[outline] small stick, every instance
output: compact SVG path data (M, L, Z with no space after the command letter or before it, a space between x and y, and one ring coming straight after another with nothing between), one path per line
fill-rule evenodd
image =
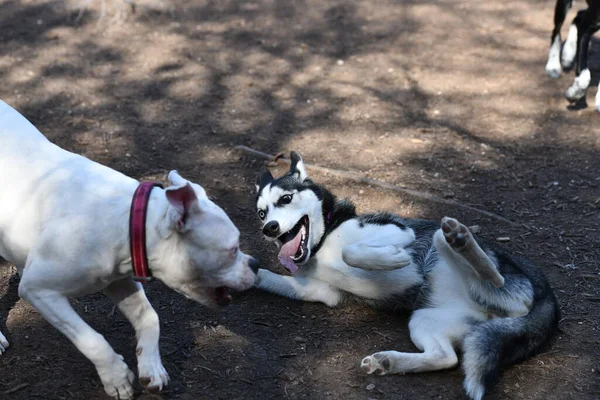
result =
M351 172L338 170L311 164L304 163L305 167L311 170L323 173L369 185L378 186L390 190L407 194L416 197L443 204L470 210L496 220L498 220L513 226L519 225L499 215L474 207L450 200L444 199L429 193L418 191L366 177L366 176ZM251 154L264 159L288 165L290 164L290 160L268 154L248 147L243 145L239 145L234 147L236 149Z
M18 385L3 392L1 393L4 394L8 394L13 393L25 388L25 387L29 386L29 383L23 383Z

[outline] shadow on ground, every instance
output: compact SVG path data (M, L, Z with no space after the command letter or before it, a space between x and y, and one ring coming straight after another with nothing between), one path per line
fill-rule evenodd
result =
M253 203L254 177L262 162L232 150L239 143L270 153L297 149L311 163L347 170L495 212L517 223L508 226L467 211L318 174L314 177L357 203L361 210L388 209L406 216L437 219L450 214L470 224L479 224L487 238L510 236L509 248L534 259L545 271L556 290L565 315L557 342L544 353L508 370L489 399L593 399L598 393L598 313L593 302L598 295L600 178L598 117L589 109L568 112L562 96L573 75L552 82L543 75L552 11L549 1L464 3L459 1L289 1L185 1L161 8L139 3L138 12L117 23L110 12L99 22L100 3L93 2L78 26L73 23L77 10L64 2L3 1L0 19L0 93L3 100L16 107L56 144L140 179L162 179L172 167L203 185L239 226L246 249L260 258L264 266L282 273L273 251L259 238ZM382 349L416 350L409 341L406 316L384 315L354 304L340 309L291 301L255 291L238 295L234 306L217 315L173 293L159 283L148 284L149 297L161 316L163 357L172 379L164 398L269 398L396 399L463 398L460 370L411 376L367 377L356 366L363 356ZM9 272L0 284L5 301L1 306L12 348L1 360L0 393L20 387L11 398L105 398L93 367L30 307L16 298L16 281ZM135 333L101 294L74 300L75 307L134 366Z

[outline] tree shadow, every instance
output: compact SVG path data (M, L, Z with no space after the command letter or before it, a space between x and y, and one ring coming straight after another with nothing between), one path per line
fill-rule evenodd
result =
M493 240L504 234L516 239L507 245L514 251L536 259L551 278L566 314L579 315L592 312L579 292L597 293L583 275L597 272L598 249L592 237L597 231L598 144L592 137L597 125L594 113L564 113L562 91L566 81L553 82L544 78L543 69L550 23L539 24L538 12L547 1L507 4L443 1L319 2L221 1L180 1L174 14L156 11L132 15L126 24L94 26L98 8L92 8L77 28L72 23L73 11L58 3L5 2L0 20L0 74L4 96L55 143L137 178L160 176L175 167L185 176L200 181L240 228L244 245L277 272L274 253L259 237L253 201L253 181L262 162L231 151L233 145L242 144L272 153L297 149L309 162L361 172L377 179L445 196L501 214L524 225L523 229L502 225L473 213L368 187L359 187L319 174L314 177L357 202L362 211L383 207L411 215L436 219L449 214L484 227L484 235ZM314 398L335 390L331 398L424 398L440 393L440 387L457 389L448 395L459 397L460 372L378 379L362 376L355 366L361 357L380 348L413 350L403 316L394 319L356 306L332 311L319 305L295 302L252 291L239 296L239 303L218 317L153 282L147 290L162 319L165 362L175 382L167 397L203 396L208 390L222 397L256 396ZM573 337L580 333L576 319L562 323L569 335L555 347L559 355L539 358L554 369L537 368L534 361L524 364L537 377L550 376L545 392L566 390L557 364L564 361L585 379L591 378L585 364L569 362L568 355L583 356L589 345L578 347ZM97 309L88 316L93 326L111 333L131 364L134 358L131 331L107 317L112 307L101 295L80 300L79 311ZM67 361L59 363L61 373L76 376L83 364L75 349L63 346ZM520 376L520 368L510 369L495 398ZM83 397L97 395L103 389L86 386ZM364 387L371 382L382 392L368 392ZM372 326L391 339L371 333ZM579 270L561 268L572 262ZM593 393L591 382L581 390ZM27 319L17 328L27 329ZM65 342L55 334L51 340Z

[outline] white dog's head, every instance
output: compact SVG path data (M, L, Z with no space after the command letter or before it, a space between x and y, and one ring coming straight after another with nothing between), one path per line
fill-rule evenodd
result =
M157 260L150 260L153 275L175 290L192 299L212 308L227 305L231 299L227 291L231 289L239 291L249 289L255 282L258 263L254 258L243 253L239 248L239 232L225 212L208 198L202 187L183 178L175 171L170 171L168 178L171 185L165 189L168 206L159 227L160 247Z

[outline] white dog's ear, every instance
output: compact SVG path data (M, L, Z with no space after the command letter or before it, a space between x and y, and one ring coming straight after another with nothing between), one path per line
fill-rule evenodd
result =
M187 227L187 223L191 215L196 214L200 212L199 204L197 196L190 182L183 180L184 184L180 186L169 187L165 189L166 195L170 205L172 206L173 212L170 213L172 226L180 232L186 231ZM180 179L182 179L175 171L176 176ZM169 179L172 183L171 176L172 174L169 174Z
M257 176L256 183L256 188L257 194L264 187L273 181L274 179L270 171L265 167L262 167Z
M298 177L302 181L308 178L308 175L302 159L300 155L293 150L290 154L291 164L289 173Z
M168 180L170 185L177 186L181 186L185 185L188 181L180 176L177 170L171 170L168 175Z

